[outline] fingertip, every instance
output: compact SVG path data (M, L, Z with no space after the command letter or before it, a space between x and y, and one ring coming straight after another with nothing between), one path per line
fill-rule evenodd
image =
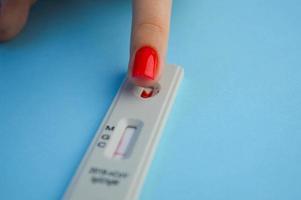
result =
M136 78L130 75L128 76L130 81L135 85L143 87L149 87L153 86L157 84L159 80L159 78L158 78L154 80L145 79L141 78L143 79L139 78Z
M129 69L129 76L133 83L140 86L154 86L158 81L163 70L168 41L171 6L171 0L158 0L154 1L144 0L133 0L133 13L131 43L131 53Z
M136 50L135 52L132 56L129 68L129 77L132 82L137 85L140 86L146 87L151 86L157 83L159 79L161 71L161 64L158 51L154 48L150 46L143 46Z

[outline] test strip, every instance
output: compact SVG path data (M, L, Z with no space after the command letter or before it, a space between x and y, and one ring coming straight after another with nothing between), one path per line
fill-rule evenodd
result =
M137 135L137 128L133 126L128 126L124 131L119 143L114 154L114 157L117 158L123 159L130 155L129 154L130 145L133 145L133 139L134 141L135 132Z
M177 91L179 85L183 76L183 69L175 65L167 65L161 78L158 85L150 89L137 88L129 80L125 80L114 100L105 118L99 128L65 194L63 198L65 200L136 200L138 196L155 151L156 146L160 138L161 133Z

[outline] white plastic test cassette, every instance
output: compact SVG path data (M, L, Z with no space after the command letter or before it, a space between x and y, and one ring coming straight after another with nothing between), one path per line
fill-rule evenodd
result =
M121 87L112 104L95 137L81 163L69 187L64 196L64 200L136 200L138 196L145 177L154 153L155 148L160 138L160 134L166 120L177 91L179 85L183 76L183 68L173 65L167 65L161 78L159 84L152 88L140 88L133 85L130 81L126 80Z

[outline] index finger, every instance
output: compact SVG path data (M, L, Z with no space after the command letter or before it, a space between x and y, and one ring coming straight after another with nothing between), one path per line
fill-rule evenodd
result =
M129 78L136 84L142 86L150 86L154 84L158 81L164 65L164 63L168 40L171 9L172 0L133 0L133 9L132 28L130 57L129 68Z

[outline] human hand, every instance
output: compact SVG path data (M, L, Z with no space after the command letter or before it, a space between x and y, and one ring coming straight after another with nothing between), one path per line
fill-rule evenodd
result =
M128 75L131 81L140 86L153 86L159 79L164 66L164 63L167 46L169 32L169 28L171 8L171 0L133 0L133 12L132 27L131 42ZM19 33L26 23L30 9L36 0L0 0L0 42L9 40L16 36Z

